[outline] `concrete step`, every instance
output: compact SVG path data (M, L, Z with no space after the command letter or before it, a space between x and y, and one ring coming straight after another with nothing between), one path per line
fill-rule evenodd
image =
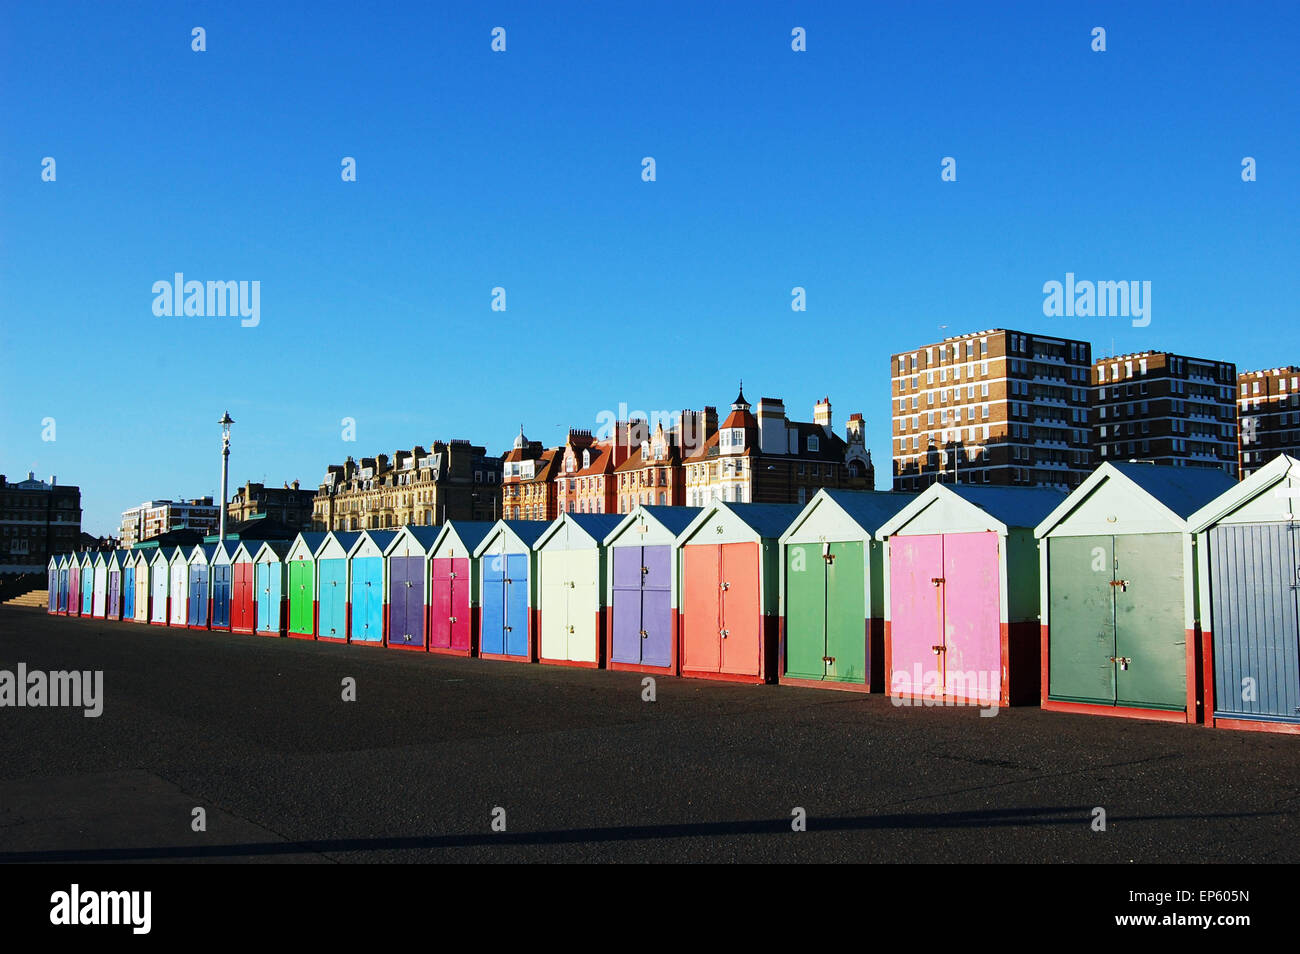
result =
M28 592L4 601L4 605L36 607L34 606L48 607L48 590L34 590Z

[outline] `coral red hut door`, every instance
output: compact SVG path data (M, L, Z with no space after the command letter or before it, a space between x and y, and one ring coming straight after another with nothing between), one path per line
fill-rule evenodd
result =
M938 535L894 536L890 537L890 665L889 690L892 695L913 696L939 692L944 678L942 663L943 648L944 586L943 536Z
M252 633L255 622L254 564L247 562L238 562L233 565L233 576L231 614L231 629L237 632Z
M760 603L758 547L749 543L728 543L720 546L721 581L720 590L720 672L758 676L761 671L761 654L763 617Z
M720 672L722 657L721 637L722 623L721 587L722 579L722 545L696 545L683 546L684 613L682 639L682 668L702 672Z

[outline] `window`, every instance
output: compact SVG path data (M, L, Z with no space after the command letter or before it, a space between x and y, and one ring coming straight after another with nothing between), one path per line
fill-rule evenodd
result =
M809 452L819 452L819 438L814 435L808 437L807 444Z

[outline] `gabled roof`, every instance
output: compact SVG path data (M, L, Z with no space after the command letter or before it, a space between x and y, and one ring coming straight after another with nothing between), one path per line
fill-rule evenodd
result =
M915 499L886 521L876 532L877 539L884 539L908 523L942 495L953 496L982 511L1005 528L1035 528L1067 495L1062 491L1046 488L977 486L964 484L948 484L936 482L917 495Z
M679 544L691 536L717 511L729 511L762 538L779 539L804 508L797 504L731 503L723 501L716 501L702 508L678 536Z
M299 533L290 543L289 549L286 553L286 557L300 544L305 551L314 559L316 552L324 541L326 536L326 532L316 531L305 531Z
M719 431L715 431L705 440L697 453L684 459L683 463L692 463L709 459L718 456ZM752 443L747 436L747 447Z
M361 535L361 531L343 531L331 531L321 534L321 541L312 551L313 557L318 557L331 538L336 541L345 554L350 553Z
M424 526L407 524L395 531L392 539L384 551L385 555L396 549L400 541L409 536L416 543L423 553L427 554L441 533L441 526Z
M350 558L362 545L366 539L372 542L381 554L386 553L389 547L399 534L397 530L368 529L352 535L357 538L347 550L347 554Z
M607 535L615 529L623 520L623 516L618 514L584 514L567 512L549 524L544 532L533 543L534 548L541 547L566 523L577 527L597 544L602 544Z
M440 528L434 543L429 546L430 551L439 547L444 537L454 532L470 553L474 553L480 544L496 524L492 521L449 521Z
M1267 493L1288 478L1300 481L1300 459L1281 453L1250 475L1207 502L1187 518L1189 530L1198 534L1253 499ZM1300 503L1287 507L1289 512L1295 513Z
M681 450L676 444L668 443L665 447L665 457L656 460L653 455L653 442L649 448L652 452L648 457L642 455L642 450L639 445L631 452L628 458L614 468L615 472L623 472L637 470L648 467L667 466L680 462Z
M232 563L238 561L241 551L249 562L252 562L255 557L256 552L260 547L261 541L251 540L247 540L238 542L231 553L231 559Z
M1179 467L1123 462L1109 462L1108 466L1120 472L1184 520L1215 497L1236 485L1238 481L1217 468L1195 467Z
M261 542L253 556L255 562L259 562L263 551L267 551L277 558L276 562L283 562L292 547L292 541L282 540L267 540Z
M913 501L919 495L915 493L884 491L862 491L822 488L808 501L796 519L791 522L782 536L783 540L794 533L797 529L817 507L831 504L839 509L862 530L865 536L872 537L883 523Z
M1101 464L1062 502L1046 515L1036 526L1035 535L1042 538L1074 511L1103 483L1109 480L1120 480L1143 492L1176 524L1183 524L1196 510L1238 483L1218 469L1108 461Z
M476 557L482 553L490 538L500 529L509 530L522 544L531 549L539 537L549 529L552 523L545 521L511 520L500 519L494 524L475 547L473 553Z
M702 508L695 507L656 505L638 505L625 515L620 515L617 524L605 536L601 542L606 545L617 537L629 526L634 523L644 514L647 520L656 522L675 537L679 536L700 512Z

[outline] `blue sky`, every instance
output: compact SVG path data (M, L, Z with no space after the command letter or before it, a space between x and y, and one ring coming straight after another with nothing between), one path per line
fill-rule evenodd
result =
M998 326L1089 339L1097 352L1162 349L1234 361L1242 369L1300 363L1299 301L1300 87L1295 75L1300 5L1171 3L409 4L376 11L366 4L51 4L8 4L0 47L0 471L14 478L31 470L82 486L86 530L113 531L123 509L148 498L217 493L221 411L236 418L230 479L317 484L329 463L459 436L503 452L520 426L549 445L621 404L648 411L730 403L742 376L749 397L779 396L800 420L828 393L839 431L851 411L865 414L880 487L889 481L888 355L948 335ZM1134 329L1125 318L1044 318L1042 284L1070 271L1080 278L1152 281L1152 324ZM228 318L156 318L151 287L178 271L190 279L261 281L259 327ZM1241 182L1241 157L1256 157L1259 181ZM790 311L793 286L807 288L808 312ZM356 157L357 182L340 181L341 157ZM957 182L940 182L942 157L957 159ZM656 158L657 182L641 181L641 157ZM807 52L790 50L792 27L807 29ZM1107 52L1090 50L1092 27L1107 29ZM506 288L507 312L490 310L492 287ZM494 26L507 29L506 53L489 49ZM191 51L192 27L205 28L207 52ZM44 156L56 158L57 181L40 180ZM356 419L356 442L342 441L341 418ZM42 419L55 418L56 440L42 441Z

